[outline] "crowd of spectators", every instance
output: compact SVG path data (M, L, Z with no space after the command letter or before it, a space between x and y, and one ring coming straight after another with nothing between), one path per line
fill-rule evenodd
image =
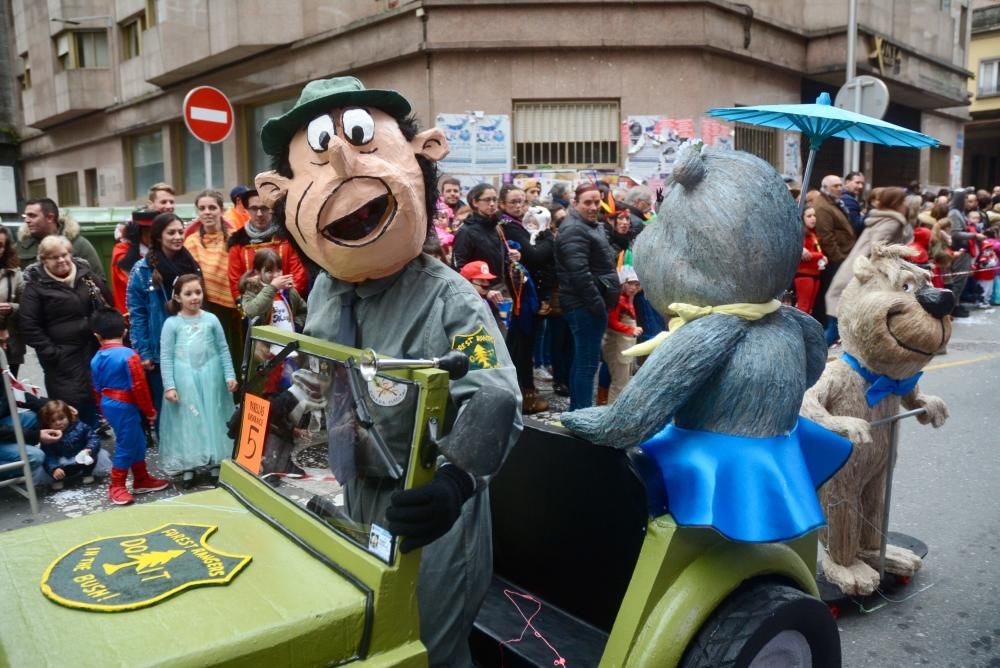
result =
M232 450L225 429L232 410L236 363L241 355L245 324L241 303L246 300L259 322L295 330L302 328L308 280L304 264L254 190L240 185L230 193L231 207L226 211L222 194L208 189L195 197L196 219L187 223L174 213L176 195L168 183L151 186L148 204L119 226L107 281L99 255L72 218L60 216L57 203L48 198L27 201L21 231L16 241L8 228L0 226L0 341L15 379L28 345L37 353L49 401L59 401L73 415L62 430L38 420L46 398L31 397L20 409L35 483L57 485L74 476L90 483L94 475L110 474L112 503L132 502L124 483L129 467L136 474L132 492L161 490L166 484L146 474L144 455L136 450L134 434L129 434L131 457L125 470L92 456L87 464L69 462L78 453L98 455L93 438L112 434L97 404L111 400L137 406L150 421L148 438L159 443L168 471L191 483L198 468L217 476L219 461ZM126 343L135 351L135 364L118 383L128 387L107 389L92 367L99 350L123 344L94 330L93 317L107 325L101 313L116 312L128 323ZM5 405L0 421L0 464L18 460L9 407ZM158 416L166 414L166 431L161 434Z
M171 412L191 398L177 387L216 386L212 406L192 406L213 421L204 439L187 439L171 460L171 444L163 443L171 470L189 482L198 466L217 471L227 392L234 390L248 317L291 331L301 331L311 277L306 264L255 190L239 185L230 192L228 207L219 192L206 190L195 196L196 218L187 223L174 213L175 195L168 183L151 187L148 204L120 226L107 280L98 254L71 218L60 216L57 204L48 198L28 201L23 212L24 226L17 237L0 225L0 340L15 378L29 345L37 352L49 398L70 409L80 445L63 447L61 459L29 446L29 458L38 483L54 483L53 471L77 471L85 481L101 471L100 461L72 464L70 449L94 451L91 434L107 435L109 430L98 409L90 366L99 348L90 323L95 313L115 309L128 321L128 339L149 395L153 435L166 398ZM627 354L629 348L664 331L664 318L646 302L630 253L663 195L644 186L616 190L601 182L586 182L573 189L559 182L544 196L537 180L499 188L480 182L463 195L458 179L442 178L433 229L424 249L461 273L481 295L503 332L523 395L523 413L534 414L551 410L535 383L551 384L552 393L569 398L570 410L613 401L642 361ZM824 325L829 346L836 344L839 299L852 274L853 263L879 241L911 245L913 262L931 271L934 284L957 294L954 317L968 317L971 308L1000 304L1000 185L991 192L962 189L925 192L917 185L867 188L864 173L824 176L819 189L804 194L802 257L786 299ZM53 449L69 435L36 419L42 403L31 399L22 410L27 441ZM8 406L0 414L0 463L16 460ZM186 451L194 442L212 442L213 453ZM142 464L140 486L156 487ZM179 439L178 417L172 417L171 439ZM206 364L216 384L205 381Z
M807 192L803 215L804 245L794 287L794 301L799 308L811 314L825 326L828 346L838 341L837 314L840 296L853 274L853 264L858 257L866 256L876 242L910 245L914 252L911 261L930 271L934 286L949 289L956 295L953 317L964 318L970 316L970 308L983 308L1000 303L1000 282L997 278L1000 246L1000 185L991 191L970 189L925 191L916 182L904 187L874 187L865 194L865 176L860 172L850 172L842 179L836 175L824 176L819 190Z

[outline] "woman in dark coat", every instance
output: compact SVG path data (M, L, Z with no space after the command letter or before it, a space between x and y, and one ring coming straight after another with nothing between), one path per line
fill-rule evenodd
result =
M113 299L103 280L92 270L87 261L72 257L72 246L67 238L60 236L48 236L41 241L38 248L38 262L25 269L25 283L19 315L22 334L26 343L35 349L44 373L47 392L50 399L61 399L77 409L81 420L94 427L98 424L97 408L93 397L89 363L99 347L89 325L89 318L95 309L110 305Z
M16 377L25 355L25 345L20 330L18 314L23 287L24 279L15 247L15 242L8 228L0 225L0 344L4 347L11 373Z

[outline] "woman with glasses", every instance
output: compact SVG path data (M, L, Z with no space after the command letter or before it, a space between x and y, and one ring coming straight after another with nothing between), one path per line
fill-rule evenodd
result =
M506 279L513 301L513 312L506 340L517 374L523 398L523 414L532 414L549 410L549 403L538 395L534 383L534 368L533 357L536 332L542 322L536 316L540 308L536 287L536 280L543 256L533 244L532 234L524 225L523 218L528 209L527 195L524 191L514 185L504 185L499 192L500 224L501 235L509 247L508 254L513 261Z
M498 197L496 189L491 184L481 183L469 190L468 199L472 212L455 235L452 257L453 266L459 269L469 262L476 260L487 262L490 273L498 277L506 276L509 262L507 251L498 229Z
M95 428L99 420L91 385L90 360L98 349L98 344L92 333L89 318L96 309L110 306L113 299L102 278L95 273L86 261L73 257L71 242L64 236L53 235L44 238L38 245L38 262L25 269L25 284L18 315L25 343L35 349L43 370L48 398L61 400L77 409L80 420Z
M228 239L228 277L230 293L234 299L238 300L240 296L239 282L241 277L253 269L255 256L258 251L269 248L275 251L280 257L284 273L292 275L295 289L305 299L310 283L308 274L302 259L293 247L279 225L272 220L272 210L263 203L256 189L250 189L240 195L240 199L250 216L249 222L241 229L233 233Z

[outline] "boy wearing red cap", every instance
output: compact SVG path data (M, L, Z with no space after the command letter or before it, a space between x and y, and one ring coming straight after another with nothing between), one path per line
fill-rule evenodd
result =
M489 265L484 260L472 260L459 269L461 276L470 282L483 299L493 316L502 333L506 336L507 328L506 322L510 312L511 304L510 300L505 298L499 290L493 288L497 283L497 277L489 271Z

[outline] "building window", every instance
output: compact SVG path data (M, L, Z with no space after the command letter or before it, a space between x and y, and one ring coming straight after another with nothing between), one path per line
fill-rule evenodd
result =
M78 179L76 171L71 173L61 174L56 177L57 185L57 197L59 206L77 206L80 204Z
M27 191L28 199L38 199L47 197L46 181L43 177L42 179L29 180L27 183Z
M619 160L619 102L613 101L561 102L513 102L514 120L515 162L518 169L533 167L616 168Z
M131 179L130 197L135 198L146 194L151 185L165 180L164 169L164 159L162 131L158 130L154 132L127 137L128 149L127 153L130 165Z
M294 106L296 98L289 98L253 107L248 109L249 123L246 124L247 130L246 140L248 149L247 153L249 160L249 182L258 174L271 169L271 158L263 150L260 139L260 133L264 124L268 119L282 115L288 111Z
M30 66L28 60L28 53L20 54L21 73L17 77L18 82L21 90L29 90L31 87L31 75Z
M128 20L120 25L121 55L121 60L126 61L141 55L142 51L142 34L146 29L146 15L142 13Z
M86 206L94 207L98 206L98 176L96 167L90 169L86 169L84 173L85 179Z
M176 130L181 136L181 163L184 169L177 180L181 192L193 192L203 190L206 186L203 143L194 137L183 125ZM224 179L222 143L211 144L212 176L212 188L220 191L224 189Z
M108 47L108 40L107 31L75 31L65 32L56 37L56 49L57 59L61 70L88 68L105 68L109 66Z
M1000 69L1000 60L980 61L977 85L977 96L997 95L998 91L998 69Z
M951 160L950 147L946 146L939 146L930 149L929 181L933 184L941 186L947 186L951 183L950 174L950 166Z
M736 123L734 130L734 148L756 155L781 171L778 160L779 155L778 146L778 131L772 128Z
M158 24L158 13L159 9L157 0L146 0L146 11L145 18L146 16L147 27L152 27Z

